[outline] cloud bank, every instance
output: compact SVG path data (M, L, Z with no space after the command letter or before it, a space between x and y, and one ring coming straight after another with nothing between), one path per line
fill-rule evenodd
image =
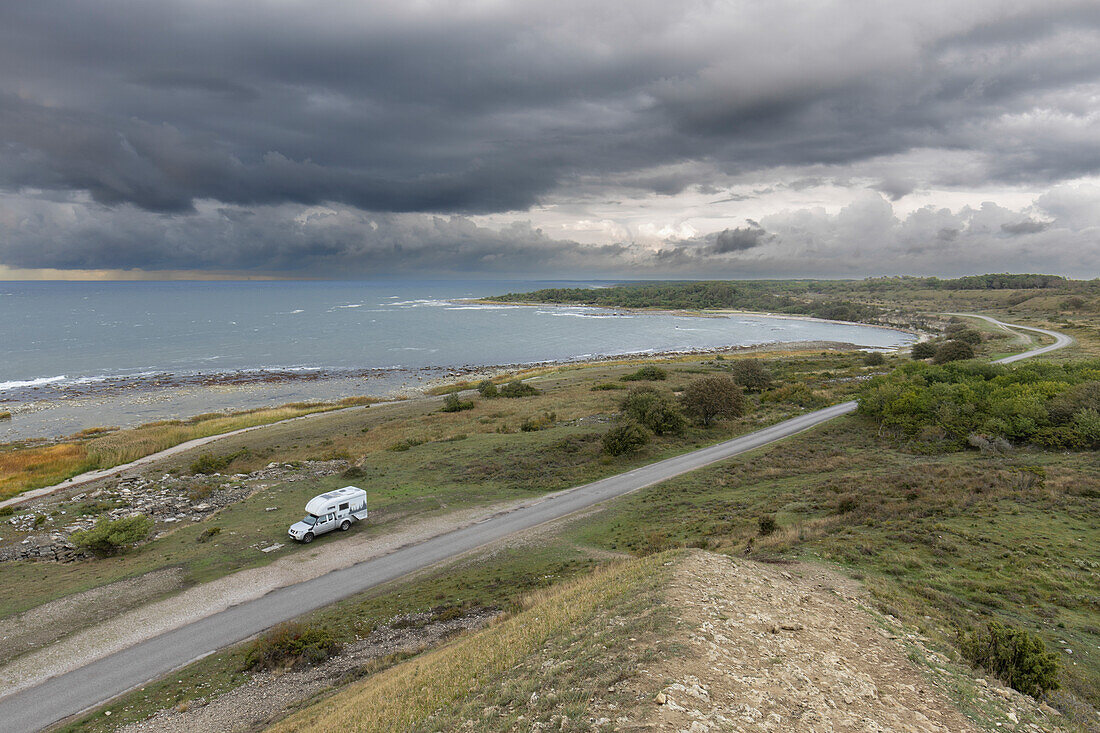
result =
M46 0L4 3L0 35L0 265L25 268L227 270L295 275L475 272L520 274L831 275L1053 268L1083 276L1097 275L1093 180L1100 174L1100 8L1095 2L981 1L969 2L734 2L536 3L158 2Z

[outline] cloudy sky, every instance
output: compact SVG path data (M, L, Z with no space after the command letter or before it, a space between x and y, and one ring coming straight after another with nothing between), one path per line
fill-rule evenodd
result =
M1037 271L1100 277L1100 2L880 0L573 2L254 0L0 0L0 277L135 276L777 277Z

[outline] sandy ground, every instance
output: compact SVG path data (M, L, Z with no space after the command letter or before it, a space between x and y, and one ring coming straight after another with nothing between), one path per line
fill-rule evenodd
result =
M988 729L969 720L954 703L947 690L971 687L967 697L985 712L981 715L999 730L1050 731L1058 728L1033 699L992 681L974 677L925 645L926 640L893 619L869 612L864 590L855 582L825 568L809 564L772 565L693 550L679 565L668 593L684 652L642 669L634 684L644 701L615 720L617 730L664 730L703 733L710 731L840 731L969 733Z
M157 602L129 611L37 650L27 653L0 667L0 689L10 694L109 655L145 640L281 588L391 552L407 545L419 543L438 535L475 523L497 513L513 509L531 500L525 499L492 506L459 511L428 519L408 520L381 537L353 536L341 540L338 552L326 552L322 549L283 557L266 566L242 571L191 588Z

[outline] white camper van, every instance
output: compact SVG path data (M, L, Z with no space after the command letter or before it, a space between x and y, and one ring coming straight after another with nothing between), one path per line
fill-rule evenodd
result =
M337 529L344 531L348 530L354 521L366 519L368 515L367 509L366 492L358 487L348 486L316 496L310 500L305 507L307 514L303 519L290 527L288 533L293 539L306 543L312 542L315 536Z

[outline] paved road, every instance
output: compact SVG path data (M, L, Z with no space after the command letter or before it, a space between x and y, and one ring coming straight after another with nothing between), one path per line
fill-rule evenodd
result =
M13 733L38 730L98 704L226 646L242 640L276 624L323 607L354 594L442 562L505 537L697 469L764 446L856 410L856 402L846 402L791 419L735 439L549 496L508 512L495 515L479 523L329 574L277 590L256 600L226 610L111 655L0 700L0 728ZM1016 356L1020 358L1054 350L1050 346ZM1059 349L1071 341L1054 345Z
M1057 350L1073 344L1075 339L1055 331L1039 328L1005 323L991 317L977 314L964 313L948 314L982 319L1007 330L1019 329L1035 332L1054 338L1055 342L1049 345L999 359L992 362L998 364L1008 364Z

